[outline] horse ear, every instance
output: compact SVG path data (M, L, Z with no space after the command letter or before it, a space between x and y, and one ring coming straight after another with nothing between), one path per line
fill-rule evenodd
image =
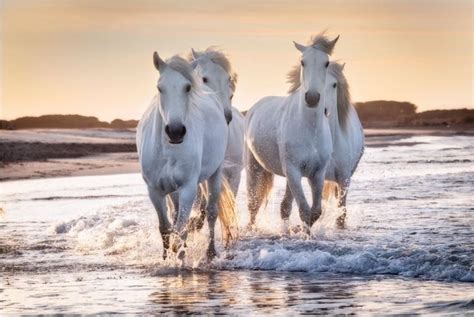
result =
M306 49L307 47L294 41L293 42L296 48L297 49L301 52L303 53Z
M166 62L163 61L160 57L156 51L155 51L153 55L153 60L155 68L159 71L162 72L167 65Z
M331 51L331 53L340 36L339 34L334 40L330 41L329 46L329 51Z
M193 59L196 60L198 59L199 55L192 47L191 50L191 51Z
M193 69L195 69L197 67L198 61L197 60L193 60L190 64Z
M343 63L341 66L341 70L344 70L346 63Z

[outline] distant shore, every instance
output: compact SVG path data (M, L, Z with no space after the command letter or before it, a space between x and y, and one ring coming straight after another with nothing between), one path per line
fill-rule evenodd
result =
M78 130L72 129L58 130L37 129L39 130L6 131L0 132L0 181L36 178L129 173L139 172L138 158L134 141L134 131L128 130L119 131L115 130L99 129ZM464 135L474 136L474 130L440 127L442 128L376 129L365 129L366 147L411 146L419 143L408 140L403 141L413 136L431 135L448 136Z

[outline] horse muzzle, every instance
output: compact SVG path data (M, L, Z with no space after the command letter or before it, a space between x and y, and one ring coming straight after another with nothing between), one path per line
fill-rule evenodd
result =
M179 144L183 142L185 134L186 134L186 127L183 125L179 123L172 123L165 126L165 132L167 135L169 139L169 143L172 144Z
M320 100L320 93L309 92L309 91L305 93L305 100L308 107L313 108L317 107Z

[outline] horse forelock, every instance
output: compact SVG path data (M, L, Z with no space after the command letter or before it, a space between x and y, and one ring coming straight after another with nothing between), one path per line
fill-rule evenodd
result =
M166 61L167 66L168 66L175 71L179 73L185 78L189 81L190 81L193 88L197 88L195 77L193 71L193 69L189 62L187 61L183 58L177 55L175 55Z
M230 61L224 53L215 47L211 46L204 51L196 51L197 59L197 63L201 59L207 59L223 68L230 76L231 82L230 81L232 91L235 91L236 86L238 77L236 73L232 69ZM188 59L192 62L195 58L191 52Z
M339 124L342 128L346 128L347 123L351 104L351 99L349 87L347 80L343 72L343 65L336 62L331 62L329 66L329 71L332 76L336 78L337 82L337 104L338 120Z

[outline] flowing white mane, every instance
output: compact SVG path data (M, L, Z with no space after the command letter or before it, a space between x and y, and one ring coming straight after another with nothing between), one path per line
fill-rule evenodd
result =
M220 66L230 75L231 79L231 85L232 91L235 91L238 75L237 77L237 73L233 72L231 65L229 60L225 54L214 47L210 47L203 51L194 51L194 55L196 55L198 62L200 58L207 59ZM193 61L194 59L193 54L191 53L188 60Z
M339 123L342 128L346 128L350 108L351 104L351 99L348 82L343 72L344 65L342 65L336 62L331 62L329 66L329 71L332 76L336 78L337 82L337 101L338 119Z

